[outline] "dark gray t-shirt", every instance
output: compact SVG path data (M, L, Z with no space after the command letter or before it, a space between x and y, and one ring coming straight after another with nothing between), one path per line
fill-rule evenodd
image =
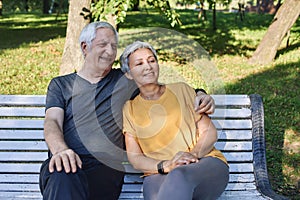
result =
M114 160L113 156L122 157L124 146L124 140L122 132L122 109L125 102L131 97L136 86L133 82L128 80L119 69L112 69L109 74L96 84L92 84L75 73L57 77L52 79L48 87L46 102L46 110L52 107L61 107L64 111L64 119L63 128L64 138L68 146L80 155L92 155L98 157L107 157Z

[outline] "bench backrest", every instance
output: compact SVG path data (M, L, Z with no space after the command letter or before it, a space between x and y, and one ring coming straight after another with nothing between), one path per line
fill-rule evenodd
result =
M41 162L47 158L47 147L43 138L43 126L45 95L0 95L0 193L14 196L18 194L21 196L40 196L38 182L38 175ZM254 108L252 102L260 101L259 96L235 95L213 95L216 105L216 111L211 117L218 130L219 141L216 144L216 148L222 151L229 162L230 168L230 180L225 192L244 190L256 190L254 158L255 151L254 140L260 141L260 136L255 136L255 129L263 128L263 113L253 113L253 111L262 109L262 102L259 103L260 109ZM140 178L133 174L137 173L130 165L126 166L128 173L126 177L122 195L122 198L128 196L135 194L140 197L142 189ZM256 162L265 168L265 155L263 154ZM253 121L254 114L260 116L258 121ZM263 144L256 148L264 148ZM251 101L254 97L255 101Z

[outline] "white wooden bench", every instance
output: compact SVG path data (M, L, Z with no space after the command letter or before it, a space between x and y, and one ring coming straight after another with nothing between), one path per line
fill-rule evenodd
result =
M244 200L253 199L287 199L275 193L271 188L268 177L266 163L266 154L264 134L264 115L262 99L259 95L213 95L217 107L215 113L211 116L218 130L219 139L216 145L224 154L229 162L230 168L230 181L225 191L219 199L240 199ZM43 124L45 100L45 95L0 95L0 199L28 199L42 199L39 189L38 181L39 177L39 169L42 161L46 159L48 150L43 138ZM139 177L140 173L132 169L130 165L126 164L127 174L120 199L142 199L142 179Z

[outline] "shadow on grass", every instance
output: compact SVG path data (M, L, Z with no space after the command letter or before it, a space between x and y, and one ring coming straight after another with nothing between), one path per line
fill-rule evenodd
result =
M298 62L284 64L280 64L270 70L248 76L247 78L243 79L236 83L227 87L227 93L233 93L250 94L255 93L259 94L263 97L265 117L265 129L267 153L267 164L272 186L277 192L288 196L292 199L300 199L300 194L296 187L284 183L288 177L283 174L282 164L283 160L287 165L284 169L292 169L299 174L300 170L299 164L300 162L300 157L295 153L290 153L284 152L284 135L286 130L291 130L297 134L300 134L300 103L299 99L300 95L300 75L299 71L300 61Z
M0 23L0 33L1 37L0 46L0 50L16 48L33 43L43 41L47 41L51 39L62 37L66 37L66 27L67 23L65 18L61 20L61 18L56 20L48 16L42 15L29 14L27 15L23 14L19 14L19 16L16 14L11 16L2 17Z

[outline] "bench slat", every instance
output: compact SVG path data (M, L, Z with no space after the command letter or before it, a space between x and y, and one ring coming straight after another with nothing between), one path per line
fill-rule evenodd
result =
M249 183L249 182L247 183L228 183L227 187L226 187L225 191L230 191L245 190L255 190L256 188L255 182Z
M253 156L252 152L240 152L236 153L232 152L228 153L229 152L225 152L223 153L226 158L228 162L252 162L253 160Z
M23 119L24 120L19 120L13 119L15 120L5 119L0 119L0 128L3 129L37 129L43 129L43 126L44 120L29 120Z
M215 114L210 115L210 116L212 119L217 118L250 118L251 116L251 110L247 108L243 108L239 109L216 109L214 113Z
M215 104L219 106L249 106L250 104L250 100L248 95L238 95L232 94L230 95L212 95L213 99L215 100Z
M119 200L143 200L143 196L142 193L126 192L122 192L119 198Z
M45 95L0 95L0 105L6 105L10 106L12 105L16 105L29 106L27 105L36 106L44 106L45 104Z
M39 179L39 175L37 174L0 174L0 183L38 183ZM254 182L255 178L253 173L245 174L247 173L244 173L240 174L230 174L229 182L234 183L238 182L245 183L250 182ZM133 174L135 175L126 174L124 179L124 183L127 184L141 184L143 180L144 179L139 176L141 175Z
M5 192L1 191L0 194L0 199L3 200L34 200L42 200L42 194L41 196L40 192Z
M259 200L263 200L268 198L265 198L255 190L248 190L246 191L225 191L218 200L252 200L254 199ZM1 192L0 195L0 199L4 199L8 200L12 199L17 200L24 200L22 199L31 200L41 200L42 198L41 194L38 192L24 192L26 193L20 192ZM128 199L135 200L142 200L143 198L142 194L140 193L131 193L125 192L127 193L122 193L119 199L122 200L130 200Z
M243 163L229 163L229 172L232 173L253 173L253 163L245 163L241 162ZM140 174L140 172L132 167L130 164L124 164L125 171L128 173L136 173Z
M0 107L0 116L5 117L19 117L17 118L24 117L44 117L45 115L45 108L43 107L30 107L26 108L22 107Z
M43 132L43 130L0 130L0 138L3 139L44 139ZM218 130L218 136L219 140L251 140L252 138L252 134L251 130Z
M43 130L0 130L0 138L3 139L25 139L40 140L44 140Z
M39 173L39 172L41 165L40 163L6 163L0 163L0 173L37 173L35 174Z
M0 128L4 128L9 129L13 128L20 129L24 128L30 129L28 128L35 129L42 129L43 127L43 120L24 120L26 119L19 120L13 119L15 120L4 119L0 119ZM213 122L217 129L250 129L252 128L252 124L250 119L248 120L213 120Z
M243 173L239 174L230 174L229 177L229 182L235 183L236 182L240 182L245 183L250 182L254 182L255 178L253 173ZM130 184L138 183L142 183L143 179L141 176L143 174L126 174L124 179L124 183L132 183Z
M235 163L229 163L229 172L232 173L252 173L254 171L253 164L251 163L237 163L239 164Z
M0 98L0 105L44 105L45 103L45 95L1 95ZM248 95L238 95L233 94L229 95L212 95L213 99L214 98L216 106L217 105L250 105L250 100Z
M44 151L49 149L44 141L21 141L23 142L17 141L0 141L0 150L35 150Z
M5 141L0 141L0 150L41 150L43 151L49 149L44 141L21 141L23 142L17 141L7 141L3 140ZM251 141L232 141L228 142L220 141L215 144L216 148L223 151L251 151L252 149L252 145Z
M222 195L217 199L220 200L255 200L263 200L267 199L270 200L270 198L263 197L257 190L247 190L243 191L224 191Z
M39 185L37 184L28 184L30 183L24 184L7 184L3 183L5 184L0 183L0 191L21 191L36 192L40 192Z
M231 129L235 130L240 129L251 129L252 127L252 123L250 119L248 120L212 120L217 129Z
M0 173L6 173L4 172L10 173L14 172L27 173L38 173L41 165L40 163L0 163ZM229 163L230 168L229 166L230 173L246 173L253 172L253 164L251 163ZM125 168L127 172L138 173L136 172L140 173L139 172L128 165L126 165Z
M35 192L39 192L39 185L37 184L12 184L0 183L0 187L1 189L0 191L22 191ZM254 183L228 183L227 187L226 187L225 191L230 191L245 190L246 187L247 189L248 190L254 190L257 188L256 187ZM142 185L140 184L124 184L122 188L122 190L127 192L142 193Z
M246 190L255 190L256 188L256 186L254 182L250 182L246 183L228 183L228 184L225 190L228 191ZM123 191L130 192L142 192L142 184L124 184L122 188Z
M47 152L0 152L0 162L3 161L25 161L30 162L35 161L33 162L39 161L41 162L48 158Z
M251 130L218 130L218 139L221 140L252 140L252 134Z
M37 174L0 174L0 183L38 183L39 181L39 175Z
M252 142L250 141L231 141L227 142L222 141L218 142L215 145L216 148L222 151L239 151L237 152L246 151L251 151L252 149Z
M0 116L7 117L44 117L45 115L45 108L43 107L0 107ZM213 118L250 118L251 116L251 109L242 108L240 109L217 109L214 114L210 115Z
M45 151L49 149L44 141L21 141L23 142L17 141L9 141L3 140L5 141L0 141L0 150L34 150ZM240 151L238 152L245 151L251 151L252 149L252 142L250 141L230 141L228 142L220 141L215 144L216 148L222 151Z

